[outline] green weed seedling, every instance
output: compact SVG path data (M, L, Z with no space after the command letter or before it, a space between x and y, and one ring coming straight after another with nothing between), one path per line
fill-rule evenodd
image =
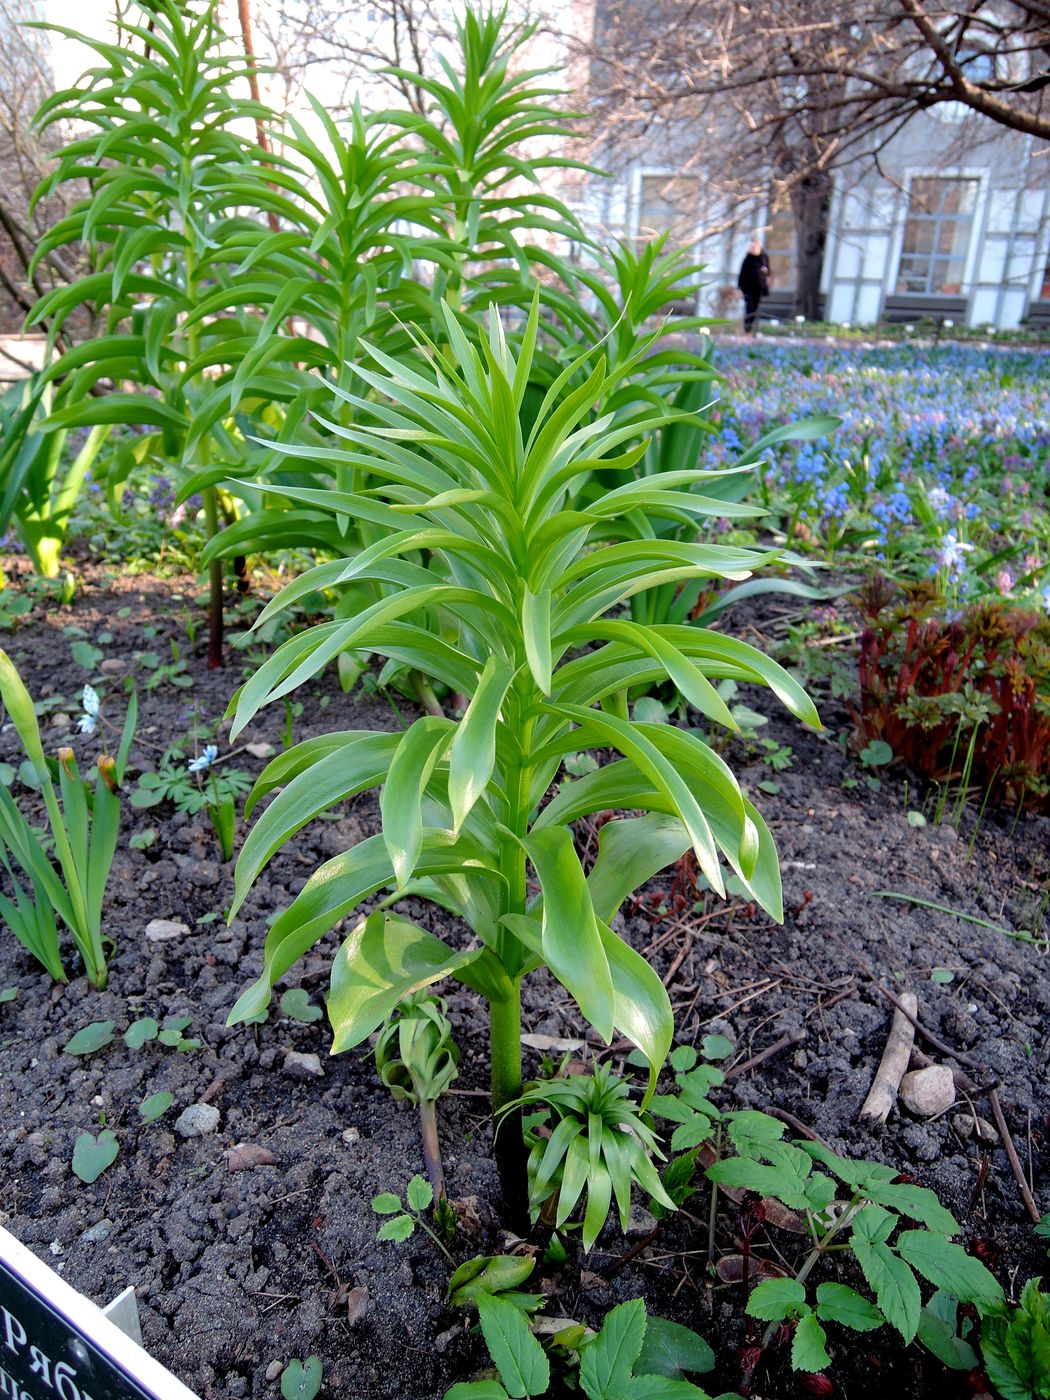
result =
M295 1359L290 1361L281 1375L281 1390L282 1400L314 1400L319 1393L323 1377L322 1363L317 1355L311 1355L305 1362Z
M407 1204L396 1194L388 1192L377 1195L371 1202L372 1210L378 1215L391 1217L377 1231L377 1240L400 1242L410 1238L417 1225L429 1236L451 1265L452 1257L440 1236L427 1222L425 1216L435 1202L434 1190L423 1176L415 1175L407 1186ZM451 1209L442 1197L436 1213L436 1223L443 1234L448 1230Z
M676 1123L671 1149L685 1152L684 1182L708 1160L703 1175L711 1188L710 1227L713 1250L719 1200L740 1201L741 1224L735 1229L745 1280L762 1275L764 1260L754 1246L759 1227L780 1227L809 1241L806 1251L794 1260L791 1277L762 1278L746 1299L747 1314L768 1324L761 1342L765 1349L782 1325L792 1334L792 1366L801 1371L820 1372L831 1363L826 1343L828 1325L864 1332L891 1325L907 1345L917 1338L947 1366L969 1371L974 1364L972 1347L946 1325L949 1306L965 1302L983 1311L1001 1305L1004 1291L988 1269L953 1240L961 1226L928 1189L898 1181L895 1167L843 1158L817 1142L785 1142L785 1124L754 1109L723 1113L710 1098L725 1078L716 1066L697 1063L695 1051L681 1046L673 1054L678 1094L653 1098L652 1112ZM872 1296L833 1279L822 1281L810 1292L813 1271L842 1255L851 1258ZM776 1272L782 1272L788 1250L777 1247ZM933 1295L923 1301L922 1284L932 1285ZM752 1213L747 1203L757 1197L762 1209Z
M71 1166L74 1173L81 1181L88 1185L92 1184L113 1164L119 1153L119 1146L116 1136L112 1130L103 1128L96 1137L86 1132L79 1135L75 1143Z

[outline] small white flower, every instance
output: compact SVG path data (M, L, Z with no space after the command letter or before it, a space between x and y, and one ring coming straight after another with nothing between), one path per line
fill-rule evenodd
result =
M958 570L963 567L966 553L970 552L975 548L972 544L958 540L956 532L949 532L946 536L943 544L938 554L938 564L942 569Z
M794 319L797 324L804 324L805 320L805 315L796 315Z
M193 773L208 770L218 757L218 749L216 745L208 744L200 755L188 764L188 772Z
M934 486L928 490L927 495L928 502L937 514L943 517L946 513L951 501L951 497L946 489L940 486Z
M95 732L100 709L100 700L98 694L88 683L84 685L82 695L82 702L83 712L78 718L77 725L82 734L91 734Z

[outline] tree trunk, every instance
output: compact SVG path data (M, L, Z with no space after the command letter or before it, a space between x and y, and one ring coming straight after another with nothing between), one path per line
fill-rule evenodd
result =
M809 321L822 320L820 284L828 230L832 191L832 176L827 170L815 169L793 185L790 196L795 225L797 257L797 273L794 314L803 316Z

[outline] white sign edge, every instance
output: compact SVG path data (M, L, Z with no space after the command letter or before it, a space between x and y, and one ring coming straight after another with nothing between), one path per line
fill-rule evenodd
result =
M151 1388L164 1400L199 1400L199 1397L142 1347L135 1344L93 1303L53 1270L0 1225L0 1261L21 1279L32 1290L49 1302L92 1342L102 1353L124 1368L143 1385Z

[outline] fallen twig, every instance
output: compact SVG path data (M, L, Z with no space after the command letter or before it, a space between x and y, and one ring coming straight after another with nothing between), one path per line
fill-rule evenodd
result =
M885 1123L896 1102L900 1083L907 1068L913 1046L917 1019L917 998L913 993L905 992L896 1006L885 1048L872 1085L859 1113L859 1118Z
M1042 1217L1029 1188L1008 1126L1002 1108L997 1088L991 1087L986 1092L996 1125L1012 1171L1024 1204L1033 1222L1038 1224Z
M781 1051L806 1039L806 1030L800 1027L792 1029L778 1040L759 1053L734 1066L725 1073L725 1082L730 1080L761 1064Z

